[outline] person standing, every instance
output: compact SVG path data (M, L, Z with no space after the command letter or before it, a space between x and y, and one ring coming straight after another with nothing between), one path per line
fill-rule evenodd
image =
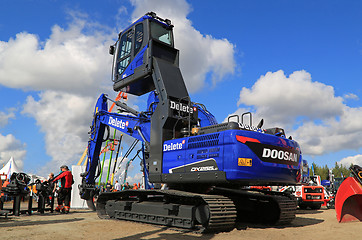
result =
M52 191L48 198L46 199L46 203L49 205L51 205L54 200L54 193L56 189L56 183L51 181L54 177L54 173L51 172L48 177L49 186Z
M108 180L105 186L105 192L111 192L113 187L110 181L111 180Z
M5 193L1 192L0 199L0 210L3 209L3 203L8 200L7 197L8 196L3 194ZM8 179L6 179L2 185L2 188L8 187L6 186L10 184L8 183L10 183Z
M121 191L122 190L122 186L121 185L118 181L119 180L116 180L115 187L114 187L117 191Z
M124 184L124 189L123 190L131 189L131 187L127 181L125 185Z
M60 168L62 172L57 176L53 179L52 178L51 182L55 182L59 180L61 181L61 186L58 192L58 205L55 210L56 211L58 212L69 213L70 208L71 194L72 184L74 183L72 174L69 170L68 166L64 165L63 164Z

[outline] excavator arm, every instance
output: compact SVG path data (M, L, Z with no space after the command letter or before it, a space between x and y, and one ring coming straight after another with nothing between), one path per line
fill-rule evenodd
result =
M150 137L150 118L147 114L139 112L129 107L124 103L117 101L110 100L104 93L99 98L96 105L88 143L88 154L86 170L82 175L83 177L82 192L81 197L88 200L92 195L91 193L94 189L95 180L98 176L97 172L97 168L99 165L99 156L101 151L102 143L105 141L104 136L105 135L109 138L109 127L113 128L130 136L144 143L147 151L149 145ZM127 113L123 114L108 112L108 100L115 102L116 105L122 109L120 110ZM107 130L108 134L104 134Z

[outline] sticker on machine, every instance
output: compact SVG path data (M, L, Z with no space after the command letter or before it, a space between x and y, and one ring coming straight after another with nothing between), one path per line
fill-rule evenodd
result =
M242 166L251 167L252 165L252 159L250 158L238 158L238 166Z
M259 159L265 162L275 163L289 165L298 166L300 157L300 153L298 150L290 148L281 147L270 145L253 142L246 142L245 144L257 155Z
M182 142L177 141L179 142L174 142L164 143L163 148L163 152L178 150L180 150L184 148L185 144L185 140L180 141Z
M200 161L195 162L169 169L169 173L196 172L215 171L219 170L218 169L217 164L215 159L211 158L209 159L207 159Z

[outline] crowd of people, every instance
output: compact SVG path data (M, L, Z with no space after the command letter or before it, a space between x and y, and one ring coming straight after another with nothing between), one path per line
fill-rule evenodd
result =
M72 186L74 182L72 174L67 165L62 165L60 168L60 173L54 177L54 173L50 173L48 177L47 181L52 192L46 200L46 202L49 206L52 200L53 202L56 197L58 204L54 211L64 213L69 213L70 208L71 194ZM113 186L110 180L101 188L101 192L113 192L131 189L139 189L142 185L139 183L135 183L131 186L128 181L124 184L121 184L117 179ZM7 179L3 184L2 187L6 187L9 182ZM5 201L3 193L1 197L2 202ZM35 186L34 184L32 190L36 192Z
M135 183L132 185L129 184L129 182L124 183L126 184L120 184L116 179L114 186L112 185L110 180L108 180L106 184L102 187L101 191L104 192L112 192L125 190L130 189L139 189L140 187L140 183Z
M67 165L62 165L60 168L60 173L56 176L52 173L50 173L47 180L42 183L47 182L50 189L50 194L45 199L45 203L50 206L50 205L56 196L58 205L55 209L55 211L63 213L69 213L70 208L71 194L72 186L74 182L72 174ZM0 201L0 210L3 208L2 203L6 202L10 198L1 190ZM35 194L38 192L37 189L36 184L32 183L26 187ZM7 177L3 183L1 187L4 188L11 183ZM25 200L25 198L23 195L22 199Z

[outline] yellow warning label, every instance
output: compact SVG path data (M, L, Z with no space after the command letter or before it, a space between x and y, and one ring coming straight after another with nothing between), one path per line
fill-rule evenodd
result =
M246 166L251 167L252 165L252 159L250 158L238 158L238 166Z

